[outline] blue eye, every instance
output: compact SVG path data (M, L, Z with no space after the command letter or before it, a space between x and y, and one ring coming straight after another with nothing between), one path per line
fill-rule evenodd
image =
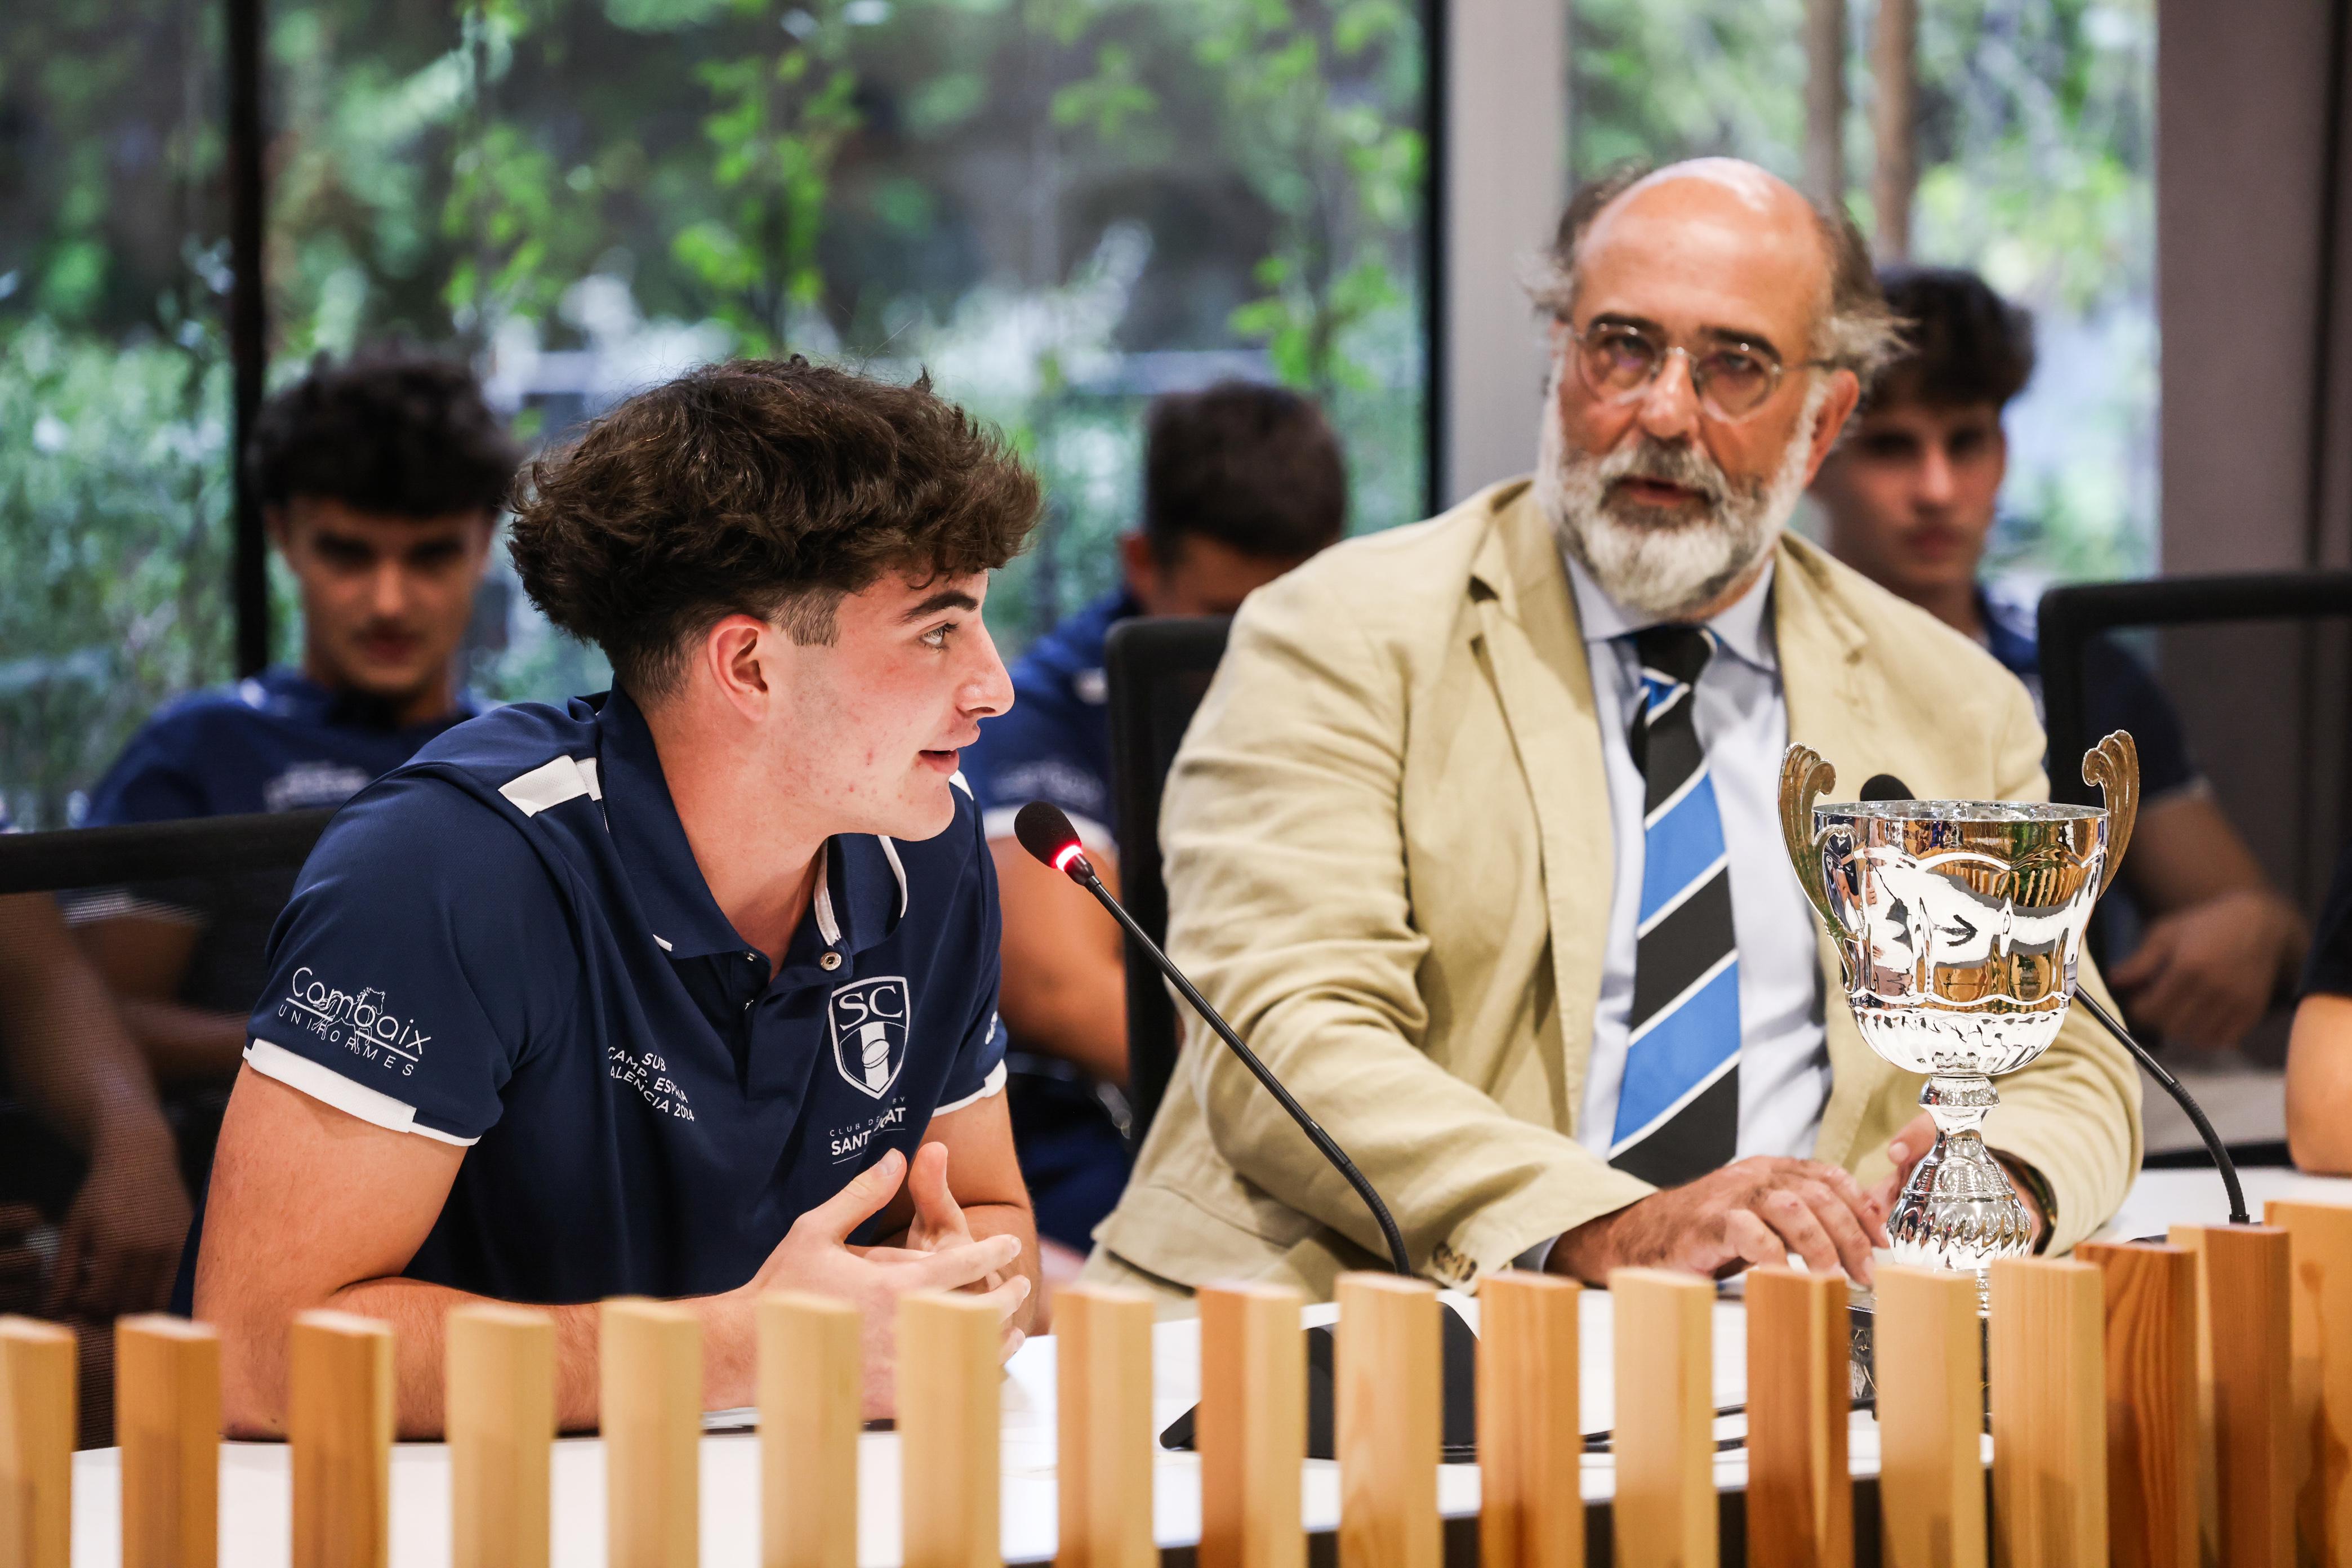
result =
M955 623L947 623L923 633L920 639L926 646L937 649L944 649L951 633L955 628Z

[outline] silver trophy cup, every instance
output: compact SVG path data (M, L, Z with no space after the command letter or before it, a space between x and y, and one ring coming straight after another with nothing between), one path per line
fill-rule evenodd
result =
M1890 1065L1927 1078L1919 1098L1938 1128L1936 1142L1910 1176L1887 1223L1897 1261L1975 1273L1982 1289L1991 1261L2028 1250L2030 1217L1981 1136L1981 1122L1998 1100L1990 1079L2034 1062L2054 1040L2074 993L2082 939L2095 901L2110 882L2131 834L2138 795L2138 765L2132 738L2117 731L2084 758L2083 779L2099 786L2106 806L1926 800L1815 805L1834 784L1833 769L1810 748L1791 744L1784 757L1779 799L1785 841L1801 884L1838 949L1848 1003L1867 1045Z

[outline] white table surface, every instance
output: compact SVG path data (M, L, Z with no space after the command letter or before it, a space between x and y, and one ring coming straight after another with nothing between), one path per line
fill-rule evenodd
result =
M1053 1556L1056 1533L1054 1343L1050 1336L1029 1341L1013 1359L1003 1388L1002 1551L1007 1563L1044 1563ZM283 1445L229 1443L221 1449L221 1562L245 1568L278 1568L290 1562L290 1481ZM746 1432L705 1436L701 1455L702 1562L709 1568L749 1568L759 1561L758 1438ZM401 1444L393 1456L392 1562L395 1568L440 1568L450 1561L448 1450L439 1444ZM571 1437L556 1443L552 1468L554 1563L588 1568L604 1563L604 1462L600 1440ZM2169 1222L2221 1223L2227 1216L2219 1177L2210 1171L2144 1172L2107 1234L2124 1237L2162 1231ZM896 1568L901 1560L898 1437L871 1432L859 1439L860 1568ZM75 1568L113 1568L120 1561L118 1449L75 1455L73 1555ZM1201 1516L1197 1457L1160 1450L1155 1457L1154 1537L1162 1547L1195 1544ZM1195 1323L1176 1320L1155 1327L1154 1423L1162 1428L1193 1404L1199 1383ZM1581 1420L1587 1432L1612 1425L1610 1297L1591 1290L1581 1299ZM1715 1404L1745 1402L1744 1308L1726 1300L1715 1307ZM2280 1196L2352 1204L2352 1183L2268 1170L2244 1173L2248 1200L2258 1220L2264 1199ZM1337 1528L1339 1489L1336 1463L1307 1462L1303 1514L1310 1532ZM1476 1466L1441 1467L1440 1512L1452 1519L1475 1514L1480 1491ZM1875 1475L1878 1455L1875 1422L1857 1412L1849 1438L1853 1473ZM1594 1500L1610 1497L1614 1477L1608 1455L1584 1456L1582 1495ZM1737 1450L1716 1457L1717 1487L1745 1485L1747 1455ZM1330 1321L1336 1310L1328 1306L1307 1309L1307 1322ZM1475 1300L1448 1294L1475 1328Z

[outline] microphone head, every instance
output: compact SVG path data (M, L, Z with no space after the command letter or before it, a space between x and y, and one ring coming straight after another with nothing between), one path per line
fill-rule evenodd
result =
M1864 802L1881 803L1906 801L1915 798L1912 791L1898 778L1889 773L1880 773L1873 776L1863 785L1860 797Z
M1068 873L1072 860L1081 853L1080 837L1064 812L1048 802L1034 799L1018 811L1014 825L1016 840L1036 859L1058 871Z

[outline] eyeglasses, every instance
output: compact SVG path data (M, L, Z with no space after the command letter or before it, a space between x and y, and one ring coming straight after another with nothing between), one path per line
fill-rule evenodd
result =
M1738 423L1755 415L1776 391L1787 369L1769 344L1722 340L1698 352L1664 342L1659 333L1629 323L1605 321L1582 330L1562 323L1578 348L1577 362L1581 381L1593 395L1610 405L1623 405L1643 397L1674 354L1683 355L1702 409L1720 423ZM1808 360L1807 367L1830 368L1830 361Z

